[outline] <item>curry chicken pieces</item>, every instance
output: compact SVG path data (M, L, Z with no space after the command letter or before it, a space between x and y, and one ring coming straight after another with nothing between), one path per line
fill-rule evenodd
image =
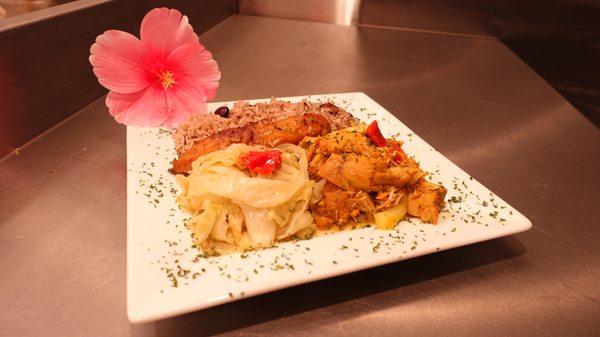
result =
M426 181L425 174L414 159L405 155L401 148L401 143L392 139L384 139L375 123L375 136L372 131L373 125L367 128L363 125L332 132L320 137L306 137L300 144L307 152L309 163L308 172L314 180L326 179L322 199L311 208L317 226L322 229L359 221L361 216L369 218L378 211L393 207L402 202L406 204L407 213L429 223L437 223L439 213L443 205L446 189L442 186Z

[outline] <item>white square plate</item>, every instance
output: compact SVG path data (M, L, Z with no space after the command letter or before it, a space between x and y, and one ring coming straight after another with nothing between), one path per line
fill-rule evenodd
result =
M365 122L377 119L384 135L404 140L404 151L418 160L423 169L430 173L432 182L440 182L448 189L447 202L437 225L425 224L415 219L400 222L393 231L381 231L371 227L325 235L302 241L279 243L277 247L243 254L239 253L209 258L200 257L192 242L190 232L184 227L184 220L188 215L179 209L175 201L178 188L173 176L167 172L175 155L173 141L164 129L127 127L127 208L127 275L128 315L131 322L143 322L160 319L296 285L360 270L525 231L531 227L530 221L430 146L390 113L363 93L338 94L284 98L293 101L308 98L313 101L332 101ZM210 111L221 105L232 106L233 102L209 104Z

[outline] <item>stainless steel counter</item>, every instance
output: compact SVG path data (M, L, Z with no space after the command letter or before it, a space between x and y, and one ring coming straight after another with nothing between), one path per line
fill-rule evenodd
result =
M0 336L187 336L191 335L398 336L597 336L600 329L600 197L600 132L510 51L495 39L448 36L239 16L226 21L201 36L224 72L217 100L340 92L365 91L441 152L530 218L535 226L529 232L248 299L191 314L144 325L129 325L126 316L125 272L126 264L125 128L113 122L101 100L92 104L0 164Z

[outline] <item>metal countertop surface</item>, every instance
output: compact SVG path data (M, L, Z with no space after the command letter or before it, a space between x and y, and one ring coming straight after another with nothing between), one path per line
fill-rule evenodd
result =
M100 99L0 163L0 336L109 336L270 335L315 336L599 336L600 318L600 132L498 40L364 28L236 15L201 36L201 40L214 54L223 74L217 101L261 97L363 91L393 113L429 143L532 220L533 228L528 232L300 286L153 323L131 326L126 317L126 172L125 127L114 122Z

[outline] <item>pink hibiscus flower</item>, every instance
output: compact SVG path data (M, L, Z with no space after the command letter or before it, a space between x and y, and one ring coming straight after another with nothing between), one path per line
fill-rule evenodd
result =
M140 33L141 40L126 32L115 30L110 30L97 37L95 43L91 46L89 59L99 83L110 90L105 101L110 113L117 122L129 125L157 127L163 125L170 128L177 126L193 114L206 113L206 101L214 97L219 86L220 74L217 63L212 59L212 55L200 42L187 18L176 10L164 8L156 8L147 13L141 24Z

